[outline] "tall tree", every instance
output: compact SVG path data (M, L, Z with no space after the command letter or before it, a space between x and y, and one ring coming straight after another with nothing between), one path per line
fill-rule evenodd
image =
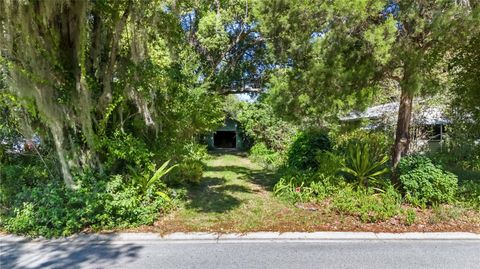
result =
M121 0L117 1L89 1L79 0L25 1L7 0L0 3L0 52L7 68L7 82L10 92L17 96L39 116L49 139L53 140L64 181L67 186L74 187L72 170L85 169L102 170L108 158L108 145L118 144L126 141L125 137L134 137L159 154L173 153L174 145L191 141L197 134L211 129L222 121L221 98L211 93L210 85L201 69L202 61L194 47L187 42L181 19L172 12L172 3L168 1Z
M186 41L194 48L201 60L201 68L205 80L210 82L212 90L224 94L244 92L257 92L263 83L262 79L265 71L265 47L264 40L258 30L258 24L253 10L254 0L209 0L207 1L173 1L172 12L180 18Z
M392 60L394 67L400 71L398 76L391 76L400 83L401 91L400 104L399 108L395 142L393 150L392 164L395 168L403 155L409 152L410 136L409 132L414 99L415 95L428 94L437 91L446 91L447 84L441 77L446 75L446 61L451 50L450 44L461 40L463 24L469 21L464 19L469 16L470 10L468 1L399 1L392 2L396 13L395 17L398 23L396 46L392 49L396 52Z
M450 68L453 74L452 93L453 91L453 101L451 104L452 113L455 121L460 131L456 133L466 140L472 139L476 140L480 135L480 110L479 106L480 94L480 26L480 6L477 4L473 11L471 18L471 25L465 29L469 34L460 42L453 44L454 49L452 55L452 60L450 63Z
M308 117L320 117L333 116L343 109L367 104L371 97L389 81L394 81L400 88L401 92L395 141L392 152L392 166L396 167L402 155L408 153L410 141L409 132L414 96L428 95L445 88L444 77L451 41L461 37L458 30L468 21L469 3L450 0L440 1L407 0L397 1L346 1L342 0L330 1L278 1L263 1L259 7L264 32L284 67L280 77L274 77L273 83L274 92L283 103L294 106L291 110L299 113L312 112Z

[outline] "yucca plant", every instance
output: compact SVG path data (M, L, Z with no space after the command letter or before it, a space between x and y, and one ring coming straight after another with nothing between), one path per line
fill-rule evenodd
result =
M388 160L388 156L372 156L369 145L367 143L363 144L355 143L349 147L347 157L347 161L345 165L342 170L347 173L354 177L357 183L361 186L367 187L378 184L378 177L383 174L387 173L390 170L387 168L382 168Z

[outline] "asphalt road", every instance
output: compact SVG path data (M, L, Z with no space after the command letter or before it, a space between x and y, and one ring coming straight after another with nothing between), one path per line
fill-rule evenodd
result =
M186 242L144 241L134 241L91 242L79 240L68 242L26 242L1 242L0 269L21 268L145 268L287 268L452 268L480 268L480 240L355 240L333 241L303 242L299 241L287 242L274 241L258 242L251 241L233 242L198 241Z

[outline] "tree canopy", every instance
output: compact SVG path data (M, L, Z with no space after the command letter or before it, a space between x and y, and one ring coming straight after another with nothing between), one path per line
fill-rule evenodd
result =
M2 100L15 100L15 109L10 109L29 133L41 134L56 150L64 179L68 186L73 186L72 169L101 171L115 168L107 167L109 141L132 135L161 158L177 152L173 145L185 145L217 127L224 118L225 95L242 92L266 92L263 99L270 113L298 123L304 127L315 126L326 128L337 125L339 115L355 108L364 108L383 95L400 103L395 143L392 158L394 168L409 148L412 105L416 97L429 96L450 90L457 97L467 95L476 100L476 39L474 34L478 28L478 1L365 0L253 1L249 0L165 1L122 0L118 1L20 1L10 0L0 3L2 78ZM463 113L477 117L476 102L465 102Z

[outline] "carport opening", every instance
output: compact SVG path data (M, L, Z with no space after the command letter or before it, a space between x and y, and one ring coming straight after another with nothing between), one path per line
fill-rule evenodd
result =
M236 132L234 131L217 131L214 135L214 146L217 148L236 148Z

